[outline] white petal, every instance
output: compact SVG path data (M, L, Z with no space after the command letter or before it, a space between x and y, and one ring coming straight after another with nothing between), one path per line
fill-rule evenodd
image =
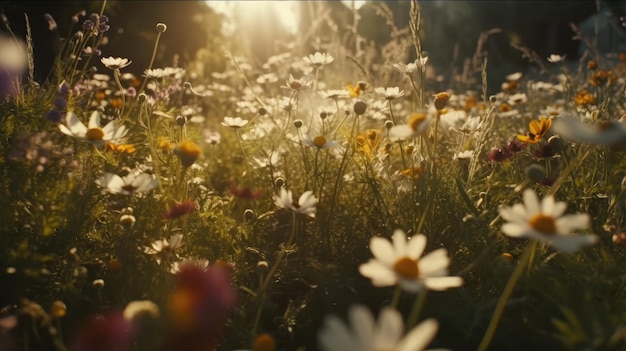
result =
M427 277L432 276L433 273L442 271L447 273L445 269L449 266L449 260L446 249L441 248L429 253L419 260L418 263L419 273L421 277Z
M541 201L541 213L547 214L550 215L554 212L555 202L556 204L554 197L552 196L545 196Z
M405 256L407 255L407 251L406 248L407 244L406 235L404 231L400 229L396 229L393 234L392 237L392 241L396 257L400 257Z
M409 332L397 346L397 351L420 351L425 349L432 340L436 334L438 329L438 322L434 319L431 318L423 321Z
M416 260L421 257L423 253L426 246L427 240L426 236L421 234L417 234L419 235L412 236L408 243L407 252L408 257L412 259Z
M105 173L95 182L102 187L106 188L108 192L115 194L122 192L122 188L125 184L122 178L115 174L111 173Z
M69 112L66 116L66 122L67 126L73 135L80 137L84 137L87 131L87 127L83 124L73 112Z
M91 115L88 123L88 127L89 129L96 128L100 128L100 115L99 111L95 110Z
M460 277L455 277L438 277L426 278L424 283L428 289L440 291L440 290L444 290L455 287L459 287L463 285L463 279Z
M523 194L524 205L525 205L527 212L528 216L532 216L536 214L540 211L540 204L537 196L534 191L530 189L526 189Z
M567 203L565 202L556 202L552 211L552 213L545 213L549 215L550 215L554 218L557 218L563 215L563 214L567 208Z
M414 136L415 135L415 131L410 127L406 125L396 125L398 126L393 126L389 131L390 136L396 138L402 139L406 139Z
M412 293L418 293L424 289L424 284L422 280L408 279L401 279L397 282L403 290Z
M502 232L506 235L510 237L524 237L528 231L529 229L527 224L523 224L514 222L510 222L508 223L504 223L501 227Z
M364 306L360 305L356 305L351 307L349 311L349 318L350 324L357 340L361 343L361 349L370 345L372 345L373 340L374 326L375 322L374 318L368 308Z
M589 246L597 243L599 238L595 235L579 235L575 236L561 236L553 238L550 244L555 250L569 253L576 251L586 246Z
M324 322L324 326L318 334L318 340L320 344L325 351L343 351L355 349L354 341L349 329L337 316L327 316Z
M380 237L372 237L370 241L370 249L374 257L379 261L386 265L391 267L395 263L396 255L392 245L388 240Z
M501 208L498 210L503 219L510 222L527 222L528 214L527 216L526 208L521 204L515 204L514 206L510 207Z
M590 222L591 220L589 214L574 214L572 215L567 215L556 219L555 222L557 229L559 233L570 234L575 231L582 229L590 228Z
M402 317L400 313L394 309L389 307L384 307L380 312L376 327L374 344L373 350L394 350L404 331L404 325Z
M388 267L373 259L371 259L366 263L359 265L359 271L361 275L372 280L373 285L378 287L389 286L394 286L397 282L397 278L394 272Z

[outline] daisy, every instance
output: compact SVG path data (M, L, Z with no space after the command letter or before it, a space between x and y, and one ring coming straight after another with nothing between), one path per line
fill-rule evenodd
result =
M315 54L311 54L306 57L303 57L303 60L315 68L319 68L320 67L331 63L334 61L334 57L325 53L317 52L313 53Z
M336 89L333 89L329 90L323 90L318 92L318 93L322 98L335 100L339 98L345 98L350 97L350 92L346 90Z
M150 191L158 186L158 179L153 175L136 170L123 177L112 173L104 173L100 178L96 180L97 184L104 188L105 192L113 194L133 195L134 194Z
M274 196L275 203L278 207L288 209L301 214L314 218L316 213L316 206L318 199L314 195L312 191L307 191L302 194L296 203L293 199L292 192L281 187L279 194Z
M349 308L348 315L350 325L346 325L339 317L332 315L326 317L322 328L318 334L318 341L323 351L362 351L385 350L408 351L422 351L432 341L438 329L438 322L434 319L425 320L404 335L404 324L401 313L391 307L385 307L381 310L377 322L367 307L360 305L356 305Z
M404 96L405 92L397 87L389 87L385 88L383 87L379 87L375 89L376 93L381 96L387 100L392 100Z
M169 240L165 238L161 240L156 240L149 246L144 247L143 252L147 254L153 255L163 253L168 255L174 253L174 251L182 245L183 234L175 234L170 237Z
M406 291L416 293L425 288L433 290L445 290L449 288L462 286L463 282L462 278L448 275L449 260L446 248L440 248L422 257L427 241L426 236L419 234L407 240L405 232L397 228L394 232L391 241L381 237L373 237L370 241L370 248L374 257L366 263L360 265L359 271L363 276L371 279L373 285L379 287L398 285Z
M499 209L499 213L506 222L502 226L502 231L508 236L512 237L533 239L546 243L557 251L572 252L589 245L596 243L599 238L595 235L586 235L570 236L571 233L581 229L590 228L590 216L586 214L580 214L564 215L567 206L566 202L556 202L553 196L544 197L540 202L534 190L528 189L523 192L524 203L515 205L511 207L503 207Z
M547 59L548 61L552 63L556 63L561 62L565 60L565 56L563 55L551 54Z
M390 136L396 138L401 139L405 139L415 137L423 134L428 128L432 119L425 113L412 113L408 119L407 124L403 125L397 125L392 127L389 131Z
M226 116L224 119L221 124L224 126L230 127L236 129L241 128L247 125L249 121L240 117L231 117Z
M124 144L123 139L127 132L128 131L125 126L118 126L118 122L114 120L101 127L101 117L100 112L96 110L91 115L87 126L84 125L73 112L69 111L66 116L66 125L60 124L59 127L60 131L67 135L81 139L85 139L90 142L99 147L103 147L108 142L119 144Z
M290 74L289 78L286 81L286 85L281 87L284 88L291 89L297 91L307 88L311 86L312 82L311 80L304 77L297 79L293 77L294 76Z
M313 137L307 136L303 138L303 140L306 144L312 147L315 147L319 149L324 149L333 148L339 146L339 145L340 144L335 141L326 139L324 136L317 136Z
M553 127L554 131L564 138L577 143L586 143L598 145L618 145L626 142L626 123L618 121L613 121L602 125L601 127L592 125L573 117L565 117L555 119Z
M102 64L111 69L120 69L126 67L132 63L132 61L131 61L126 58L121 58L119 57L115 58L111 56L109 57L105 57L101 59Z

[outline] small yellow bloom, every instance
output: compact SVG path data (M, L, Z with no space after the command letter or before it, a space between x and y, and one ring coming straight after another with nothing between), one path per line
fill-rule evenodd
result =
M163 137L161 137L158 141L158 146L164 151L169 151L173 149L174 147L174 146L171 140L167 138Z
M131 154L136 152L136 147L132 144L117 144L109 142L105 144L105 150L107 151L111 151L117 153L124 153Z
M178 155L183 166L188 167L192 165L196 161L200 155L202 151L200 147L194 142L189 140L185 140L178 145L173 151Z
M415 179L419 178L419 175L424 172L425 169L422 167L411 167L404 170L400 171L400 174L411 177Z
M529 128L530 132L525 135L517 135L517 139L525 143L530 143L535 144L540 142L542 138L548 131L552 124L552 117L548 118L543 116L538 120L534 120L529 123Z

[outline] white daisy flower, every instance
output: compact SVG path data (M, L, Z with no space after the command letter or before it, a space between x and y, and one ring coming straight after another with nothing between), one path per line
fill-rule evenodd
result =
M339 98L346 98L350 97L350 93L346 90L336 89L331 89L327 90L323 90L318 92L318 93L321 97L326 99L326 98L335 100Z
M180 273L180 268L186 266L194 266L203 270L209 267L209 262L207 259L195 258L185 258L181 260L173 262L170 268L170 274L176 274Z
M302 194L301 195L297 202L294 202L292 192L281 187L279 194L274 196L275 203L278 207L288 209L301 214L314 218L316 213L316 206L318 199L314 195L312 191L307 191Z
M230 127L235 129L240 128L241 128L247 125L249 121L240 117L230 117L226 116L222 122L221 124L224 126Z
M548 61L552 63L556 63L561 62L565 60L565 56L563 55L551 54L547 59Z
M313 53L315 54L311 54L306 57L303 57L303 60L307 63L316 68L332 63L334 61L334 57L325 53L317 52Z
M322 328L318 334L318 341L323 351L361 351L384 350L407 351L423 351L434 337L438 329L438 322L434 319L426 319L412 329L404 336L404 324L401 313L390 307L386 307L381 310L377 322L367 307L360 305L355 305L350 308L348 313L349 325L345 324L339 317L332 315L326 317Z
M597 242L599 238L595 235L585 235L571 236L570 233L590 227L590 216L586 214L580 214L564 215L567 206L567 202L556 202L553 196L546 196L540 202L534 191L530 189L526 189L523 194L523 204L517 204L511 207L503 207L499 209L499 213L506 222L501 228L505 235L512 237L534 239L545 243L551 246L557 251L572 252Z
M431 252L423 257L421 257L426 246L426 236L419 234L407 240L405 232L397 228L394 232L391 241L381 237L373 237L370 241L370 248L374 257L366 263L360 265L359 270L363 276L371 279L373 285L379 287L399 285L405 291L417 293L425 288L432 290L445 290L449 288L462 286L463 282L462 278L454 276L448 276L449 259L445 248L441 248Z
M168 253L168 254L173 252L182 245L183 234L175 234L170 237L169 240L165 238L161 240L156 240L152 242L150 247L144 247L143 252L147 254L151 254L152 255L162 253Z
M618 145L626 142L626 122L613 121L604 125L600 128L589 123L584 122L577 118L568 116L554 119L552 128L554 132L558 134L563 138L576 143L581 143L599 145Z
M432 118L428 114L424 113L414 113L409 116L406 124L393 126L389 131L390 137L398 139L407 139L415 137L423 134L427 130L430 125Z
M103 57L101 60L102 64L111 69L120 69L126 67L132 63L133 62L126 58L115 57L117 58L115 58L111 56L109 57Z
M312 83L312 81L308 78L303 77L298 79L294 78L293 75L290 74L289 78L286 81L286 85L281 87L284 88L290 89L298 91L310 87Z
M309 136L305 136L303 139L304 143L312 147L315 147L319 149L324 149L333 148L339 146L339 145L340 144L333 140L330 140L323 136L317 136L313 137Z
M128 131L125 126L118 126L118 122L114 120L101 127L101 117L100 112L96 110L91 115L87 126L84 125L73 112L69 111L66 116L66 125L60 124L59 127L60 131L67 135L78 138L85 139L99 147L103 147L107 141L116 144L124 144L124 138Z
M383 87L379 87L375 89L376 93L381 96L387 100L392 100L404 96L405 93L404 90L400 90L399 87L389 87L385 88Z
M153 175L136 170L123 177L112 173L104 173L96 182L99 186L103 187L105 191L114 194L130 195L150 191L158 186L158 179Z

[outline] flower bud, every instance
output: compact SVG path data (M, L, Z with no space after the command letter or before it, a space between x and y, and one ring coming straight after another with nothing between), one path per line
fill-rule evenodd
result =
M167 25L163 23L157 23L156 28L158 32L162 33L166 32L167 28Z
M246 209L244 212L244 219L248 221L255 219L255 215L254 211L250 209Z
M257 271L261 273L264 273L268 271L269 265L267 261L259 261L257 264Z
M360 100L358 102L357 100L353 106L354 113L355 112L357 115L361 115L365 113L367 108L367 104L364 102Z
M296 128L298 129L302 127L303 123L303 121L299 119L298 119L293 122L295 127Z
M97 279L92 282L92 286L96 287L96 288L100 289L104 287L105 283L103 279Z
M542 165L536 164L532 164L528 166L527 166L524 171L526 175L531 181L535 182L539 182L545 179L546 175L546 169Z

